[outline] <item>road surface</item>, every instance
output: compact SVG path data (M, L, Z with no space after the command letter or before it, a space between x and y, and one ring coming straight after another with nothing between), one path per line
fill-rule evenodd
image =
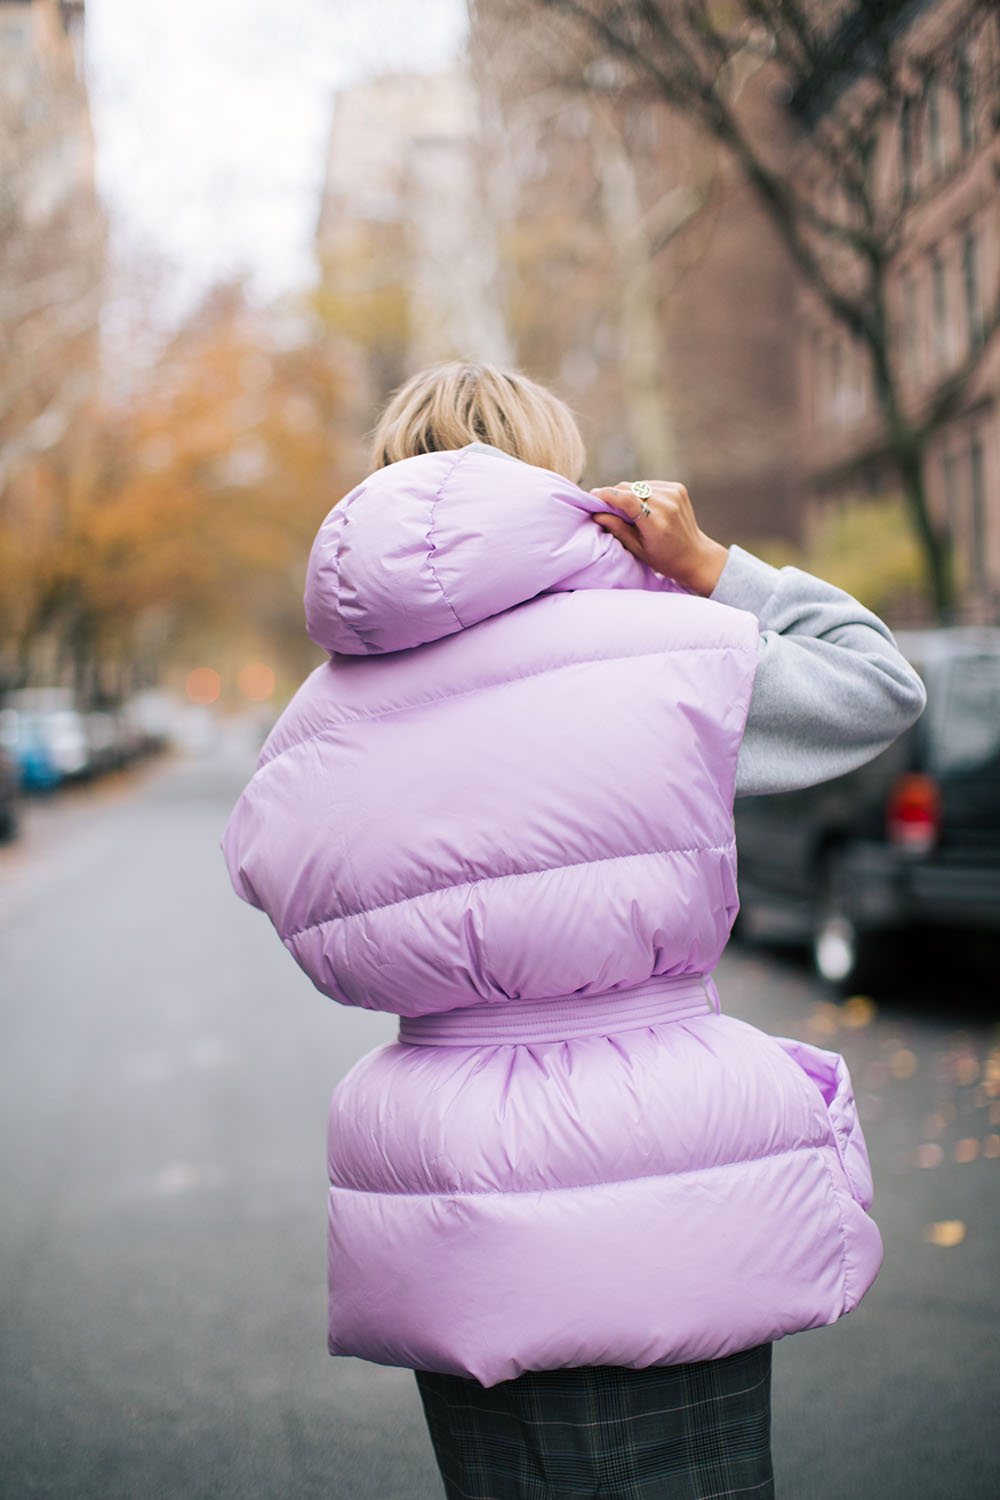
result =
M436 1500L442 1495L410 1373L328 1358L325 1351L325 1115L330 1086L367 1048L393 1036L391 1019L341 1011L313 992L261 917L232 896L216 842L248 770L247 747L234 738L200 759L156 765L36 810L18 847L0 852L0 1119L3 1342L0 1364L0 1492L5 1500ZM788 1339L775 1348L774 1445L779 1498L789 1500L993 1500L1000 1491L996 1429L1000 1243L1000 1036L993 1024L997 993L976 995L974 979L944 978L923 995L836 1006L801 966L768 952L733 949L718 974L725 1008L768 1029L844 1050L855 1078L876 1170L876 1214L887 1244L886 1268L862 1308L835 1328Z

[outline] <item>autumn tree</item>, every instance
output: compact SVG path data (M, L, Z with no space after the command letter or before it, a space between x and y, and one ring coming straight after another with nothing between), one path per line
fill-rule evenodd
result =
M74 681L84 698L101 682L126 687L138 668L149 675L194 641L229 637L268 642L294 677L315 659L302 627L301 587L307 550L320 519L355 479L353 455L345 428L345 377L342 367L307 322L253 309L238 286L216 289L173 336L144 382L113 402L95 400L59 443L21 470L13 502L0 525L0 565L17 582L5 625L8 679L15 683L46 677Z
M956 357L917 398L910 395L903 310L898 295L898 265L915 205L905 157L942 81L965 92L973 131L995 131L1000 21L988 0L964 0L950 15L947 33L933 45L909 45L913 7L904 0L861 0L834 5L798 0L525 0L526 13L554 16L569 27L568 38L581 33L623 72L623 87L669 106L722 146L738 165L784 246L802 283L865 354L880 418L878 437L854 460L859 471L887 461L898 476L909 519L921 547L931 599L940 618L948 618L956 604L952 545L946 522L932 513L927 490L928 450L936 433L960 409L1000 325L1000 295L978 312ZM773 149L773 139L742 114L735 101L747 68L768 68L781 86L800 135L795 163Z

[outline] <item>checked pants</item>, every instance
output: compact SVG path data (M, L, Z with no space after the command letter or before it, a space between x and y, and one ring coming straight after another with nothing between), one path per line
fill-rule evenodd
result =
M471 1379L422 1371L416 1377L447 1500L664 1500L773 1500L770 1431L771 1344L716 1360L639 1370L598 1366L530 1373L487 1389Z

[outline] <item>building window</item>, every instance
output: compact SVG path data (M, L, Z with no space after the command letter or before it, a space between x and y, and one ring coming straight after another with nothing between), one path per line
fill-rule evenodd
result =
M970 346L975 346L981 341L983 333L981 309L979 291L978 246L977 238L974 230L970 228L964 234L962 240L962 260L964 293L968 334Z
M863 418L868 412L872 404L873 387L871 361L864 346L856 344L856 360L857 378L856 409L858 416Z
M987 534L982 443L976 434L971 439L969 453L971 517L971 568L973 579L979 586L986 581L986 560Z
M903 99L900 117L900 160L902 191L903 197L907 198L911 195L913 187L914 163L914 107L912 98L908 96Z
M822 334L817 330L812 330L812 417L814 424L818 425L823 418L823 361L824 355Z
M944 143L941 126L940 89L937 79L931 79L928 85L926 99L926 123L928 143L928 153L933 173L938 176L945 166Z
M931 268L935 351L939 361L948 357L948 328L946 287L944 262L939 252L934 252L931 259Z
M837 335L831 344L832 412L835 422L842 423L844 418L844 349L842 339Z
M917 285L915 275L909 274L904 278L902 290L903 336L904 359L907 375L915 378L919 372L919 338Z
M974 119L972 70L970 62L968 46L964 43L959 47L956 57L956 97L961 148L963 153L969 153L974 147Z
M954 451L948 447L942 454L941 467L942 486L948 535L954 541L957 530L957 512L956 465Z

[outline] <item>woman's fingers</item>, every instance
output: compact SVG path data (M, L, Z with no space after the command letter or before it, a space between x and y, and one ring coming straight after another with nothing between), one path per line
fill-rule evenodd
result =
M613 505L624 512L629 518L632 524L637 524L642 517L641 512L642 502L633 494L630 482L622 481L616 485L598 488L590 491L595 497Z
M643 496L637 496L629 482L623 481L614 486L596 488L590 493L630 518L624 522L620 516L599 512L593 518L630 552L656 571L671 577L694 592L707 595L714 589L728 555L727 550L700 530L686 488L678 482L651 481L643 485Z
M615 514L601 512L593 514L592 519L605 531L613 536L634 555L641 556L643 552L643 545L636 527Z

